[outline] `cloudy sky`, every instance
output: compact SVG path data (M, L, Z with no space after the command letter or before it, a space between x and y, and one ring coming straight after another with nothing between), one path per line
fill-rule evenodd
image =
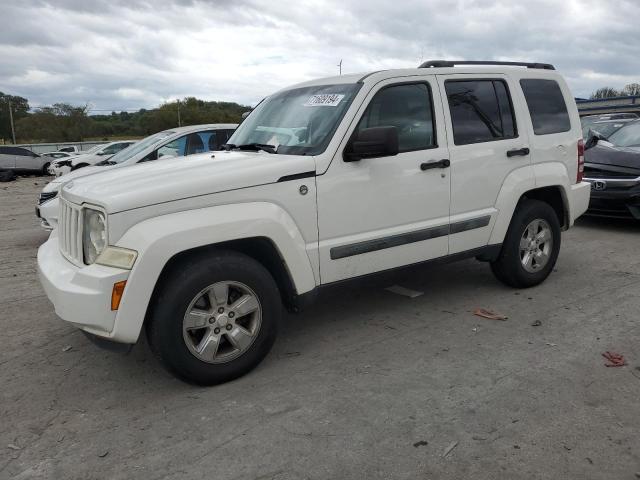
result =
M148 108L169 100L186 96L253 104L270 92L298 81L338 74L337 61L343 58L343 73L417 66L421 60L447 58L470 59L524 60L552 63L565 75L576 96L586 96L598 87L608 85L620 88L629 82L640 82L640 27L640 1L636 0L349 0L208 0L157 0L142 2L135 0L0 0L0 91L27 97L33 107L60 101L91 105L94 111Z

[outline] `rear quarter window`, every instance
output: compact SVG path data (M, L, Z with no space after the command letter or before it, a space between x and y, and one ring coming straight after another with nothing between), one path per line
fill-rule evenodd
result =
M525 97L532 122L535 135L542 135L566 132L571 130L571 123L563 94L557 82L553 80L543 79L521 79L520 84Z

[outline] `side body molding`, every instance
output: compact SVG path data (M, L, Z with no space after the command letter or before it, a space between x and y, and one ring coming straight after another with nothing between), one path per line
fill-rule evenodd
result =
M138 251L138 258L130 274L115 323L117 331L112 332L111 337L131 343L137 341L153 291L162 269L173 256L186 250L232 240L253 237L264 237L270 239L279 251L288 269L298 295L307 292L316 287L311 264L305 248L305 242L296 224L289 214L277 205L265 202L251 202L238 204L222 205L164 215L143 221L130 228L115 245Z

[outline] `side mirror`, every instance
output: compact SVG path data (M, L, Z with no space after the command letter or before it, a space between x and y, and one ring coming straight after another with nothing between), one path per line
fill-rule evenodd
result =
M244 120L251 112L252 111L247 111L243 113L242 112L241 118Z
M349 162L358 161L362 159L392 156L398 155L399 147L398 132L396 126L383 126L367 128L359 131L356 137L352 139L345 149L343 156L344 162Z
M591 149L591 148L595 147L600 140L606 140L606 138L601 134L595 131L591 130L589 130L587 142L586 140L585 145L585 150Z

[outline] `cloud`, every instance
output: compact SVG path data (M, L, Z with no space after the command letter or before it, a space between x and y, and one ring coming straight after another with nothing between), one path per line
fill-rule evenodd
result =
M164 101L186 96L254 104L267 94L290 84L316 77L336 75L338 61L343 58L343 73L416 66L421 60L436 58L522 60L552 63L567 77L575 96L585 96L602 85L620 86L640 79L640 59L635 52L640 36L634 20L640 17L640 5L637 1L617 0L603 3L599 0L531 0L523 3L504 0L406 0L398 3L385 0L301 0L287 3L262 0L173 1L99 0L24 0L17 2L2 0L3 28L0 32L0 91L26 96L33 105L45 105L60 101L93 106L96 110L151 108Z

